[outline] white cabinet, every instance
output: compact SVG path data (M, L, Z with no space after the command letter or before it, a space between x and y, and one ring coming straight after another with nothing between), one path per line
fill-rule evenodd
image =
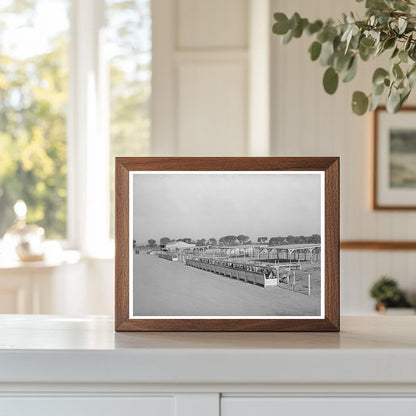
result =
M224 397L219 401L219 396L212 394L178 394L176 395L158 395L138 397L123 395L118 397L101 395L90 395L83 397L75 395L64 396L56 395L40 395L36 397L21 396L0 398L0 407L2 414L9 416L69 416L75 415L80 416L193 416L275 416L280 415L303 416L349 416L353 415L378 416L390 416L394 414L402 416L414 416L416 412L416 398L306 398L242 397L236 398Z
M311 416L348 416L355 415L359 416L363 415L368 416L390 416L395 414L402 416L414 416L416 413L416 398L391 398L387 399L383 398L276 398L266 397L246 398L242 397L238 398L230 398L224 397L221 402L221 416L255 416L297 415L302 416L306 415Z
M0 415L15 416L119 416L281 416L352 416L416 416L416 316L397 316L347 317L341 319L341 333L115 333L113 320L105 317L83 317L73 318L41 315L0 316Z
M175 400L173 396L169 397L143 397L139 398L129 397L102 397L98 396L80 397L75 396L63 397L45 396L47 397L30 397L0 398L0 413L9 416L53 416L57 415L62 416L130 416L175 416Z

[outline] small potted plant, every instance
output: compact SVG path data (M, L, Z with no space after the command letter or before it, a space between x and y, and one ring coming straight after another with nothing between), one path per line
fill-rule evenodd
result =
M378 280L374 283L370 290L371 297L375 299L376 303L375 307L378 312L386 312L387 308L411 308L411 305L407 299L405 294L398 286L397 282L393 279L386 276L383 276Z

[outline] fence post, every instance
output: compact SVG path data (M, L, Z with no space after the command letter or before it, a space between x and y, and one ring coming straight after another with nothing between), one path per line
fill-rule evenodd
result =
M311 276L312 275L308 274L308 296L312 295L311 294L311 289L310 284Z
M296 281L296 273L297 272L293 271L292 286L292 291L294 291L294 289Z

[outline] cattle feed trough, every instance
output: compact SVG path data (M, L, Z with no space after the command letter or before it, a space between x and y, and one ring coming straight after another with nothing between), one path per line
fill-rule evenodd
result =
M171 261L178 261L178 255L176 253L162 252L157 254L159 258L160 258Z
M281 265L267 265L260 263L253 262L247 263L242 263L212 258L194 257L186 260L186 265L227 277L232 278L264 287L278 286L279 281L279 269L283 268L286 270L297 270L301 268L301 263L296 263Z

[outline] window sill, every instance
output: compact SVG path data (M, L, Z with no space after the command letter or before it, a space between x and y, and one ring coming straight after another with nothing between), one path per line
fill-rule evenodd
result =
M72 264L76 264L80 262L81 258L79 251L73 250L64 250L54 256L50 255L46 255L44 260L38 261L21 261L4 254L0 256L0 270L30 270L47 269L59 267L63 265Z

